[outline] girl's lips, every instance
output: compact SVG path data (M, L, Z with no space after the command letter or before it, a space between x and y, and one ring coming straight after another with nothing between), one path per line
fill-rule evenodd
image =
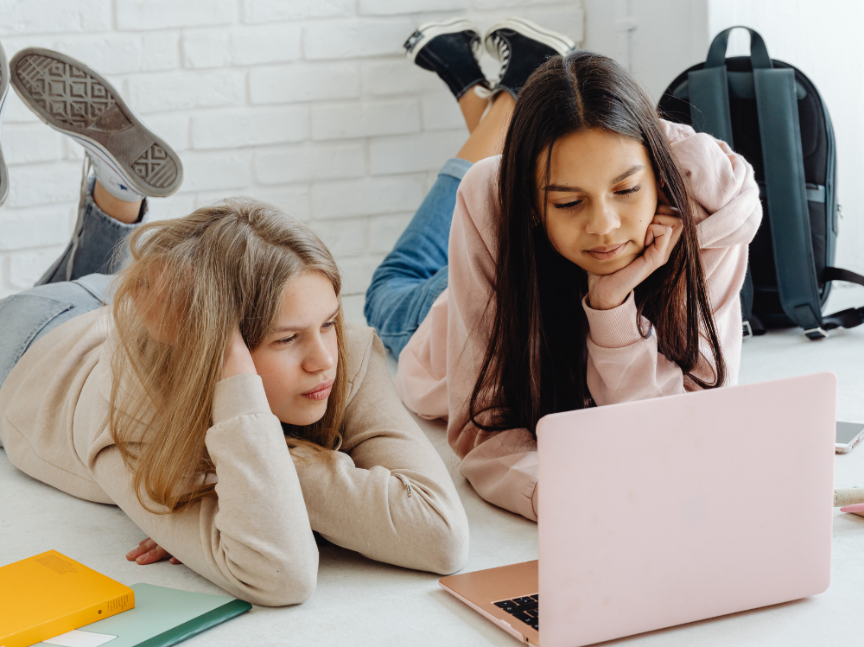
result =
M597 260L611 260L618 256L624 249L627 243L626 242L614 247L599 247L588 250L585 251Z
M328 398L332 390L334 380L329 380L316 387L311 391L301 394L304 397L314 400L323 400Z

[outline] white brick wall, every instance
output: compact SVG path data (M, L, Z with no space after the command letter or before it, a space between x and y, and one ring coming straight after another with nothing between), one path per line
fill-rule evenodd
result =
M345 294L363 293L374 269L404 229L443 162L457 151L466 135L457 105L440 79L406 62L400 46L418 23L459 14L473 19L482 31L502 17L519 14L583 40L583 17L579 0L43 0L36 1L0 0L0 37L8 56L27 46L49 47L80 59L106 75L145 121L179 151L185 167L185 183L174 197L151 201L152 218L176 218L199 206L232 195L247 195L268 201L311 224L331 248L343 270ZM61 251L74 225L82 156L80 147L41 124L11 92L3 113L2 150L10 171L11 195L0 211L0 297L29 286ZM494 61L485 61L484 69L493 76Z

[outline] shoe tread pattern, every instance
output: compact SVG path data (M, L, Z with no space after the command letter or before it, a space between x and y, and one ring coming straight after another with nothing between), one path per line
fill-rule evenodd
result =
M42 111L44 117L56 127L85 135L104 146L127 172L133 173L138 180L151 189L164 190L176 185L181 171L172 154L151 135L143 125L136 127L122 103L105 84L80 67L64 60L33 52L16 60L15 71L20 88L26 92L28 103Z
M173 184L177 177L177 167L164 148L155 142L151 147L132 164L132 169L139 178L151 185L158 188L166 188Z
M82 70L64 61L40 55L34 54L22 58L18 63L16 72L29 95L43 110L55 120L65 125L86 129L94 128L102 131L121 130L133 126L118 108L110 120L106 120L107 113L118 104L110 91L99 81Z

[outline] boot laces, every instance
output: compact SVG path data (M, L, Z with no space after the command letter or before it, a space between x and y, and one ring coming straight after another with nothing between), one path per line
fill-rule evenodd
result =
M511 49L508 41L499 34L495 33L492 38L493 44L498 54L498 58L501 64L501 66L498 81L499 84L506 73L511 55Z

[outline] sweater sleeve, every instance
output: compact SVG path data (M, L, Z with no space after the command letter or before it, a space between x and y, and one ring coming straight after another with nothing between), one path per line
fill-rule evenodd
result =
M701 260L720 345L727 371L727 385L737 384L742 343L740 293L746 275L748 246L761 222L761 206L752 167L724 143L704 134L696 135L690 128L665 126L671 133L673 154L686 179L694 200ZM648 320L641 320L641 327L648 335L640 334L634 298L632 292L621 306L605 311L592 310L583 299L583 307L589 323L587 382L594 401L599 405L646 399L698 389L698 385L686 377L678 366L658 352L657 340ZM706 345L702 350L702 357L693 372L696 377L709 382L714 380L714 368L710 351Z
M537 502L538 464L537 443L528 430L523 428L509 430L492 435L489 439L477 445L464 458L460 466L460 473L468 480L483 499L502 508L520 514L531 521L537 521Z
M259 605L278 606L300 603L314 592L317 576L318 554L297 474L278 419L271 413L260 376L240 375L219 382L216 387L213 411L213 426L207 431L205 441L216 470L216 497L197 502L174 514L156 514L148 511L139 502L133 487L132 474L125 465L117 448L111 444L92 458L90 468L98 483L140 529L184 564L237 597Z
M333 543L358 552L372 559L405 567L446 574L462 569L468 558L468 525L464 510L451 478L440 456L400 402L388 371L383 344L370 330L357 374L351 377L351 396L345 413L343 446L340 450L297 457L296 464L313 529Z
M495 265L494 250L494 223L497 217L496 179L501 157L493 157L475 164L464 177L458 192L449 242L449 293L447 333L448 442L463 460L459 469L478 494L488 502L536 521L537 462L536 443L527 429L514 429L495 434L482 433L471 421L469 413L470 397L482 365L490 333L489 309L493 306Z

